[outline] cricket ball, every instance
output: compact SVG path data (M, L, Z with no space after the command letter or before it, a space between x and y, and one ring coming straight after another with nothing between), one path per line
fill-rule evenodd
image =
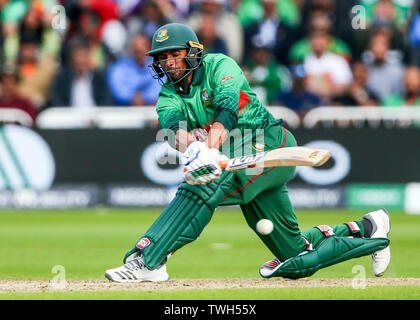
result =
M273 231L274 227L272 221L267 219L262 219L258 221L256 225L256 229L258 232L259 233L263 235L267 235L271 233Z

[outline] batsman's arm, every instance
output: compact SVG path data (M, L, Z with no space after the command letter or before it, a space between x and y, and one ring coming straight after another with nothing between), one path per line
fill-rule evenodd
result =
M219 148L228 137L230 131L238 126L239 110L239 102L242 85L246 81L243 72L234 60L226 56L225 56L212 65L211 72L211 77L214 88L213 106L215 110L216 117L213 125L208 135L207 144L210 148Z
M161 91L159 98L157 102L156 109L158 116L158 120L163 130L165 130L168 143L174 148L182 153L184 153L187 148L195 139L188 131L189 130L186 119L179 108L177 107L181 102L178 97L171 93L166 91Z
M207 147L212 148L218 149L224 142L227 139L228 135L228 131L222 123L218 122L214 122L211 128L207 137L206 142Z
M228 132L223 124L219 122L215 122L210 130L206 140L205 141L207 148L213 148L218 149L228 137ZM183 153L187 149L190 144L196 140L189 132L184 129L178 129L175 134L175 148L179 151Z
M192 142L196 141L194 137L187 131L184 129L178 129L175 134L175 144L173 147L182 153L184 153L188 147Z
M167 130L171 131L175 133L174 135L168 133L169 138L168 141L171 146L176 149L182 153L186 152L185 151L192 142L196 141L195 137L189 132L185 124L186 122L178 119L178 121L166 122L160 121L161 125ZM219 122L214 122L208 134L206 141L206 145L210 148L214 148L218 149L228 137L228 131L223 123ZM164 122L166 126L162 125Z

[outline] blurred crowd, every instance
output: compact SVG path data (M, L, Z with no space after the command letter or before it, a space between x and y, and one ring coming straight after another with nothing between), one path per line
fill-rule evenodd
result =
M47 107L70 107L89 108L97 106L153 106L158 98L160 84L152 79L147 66L152 61L145 54L150 48L151 38L159 26L172 22L186 23L195 30L207 53L224 53L236 60L241 66L251 86L265 105L288 107L303 116L308 110L321 106L420 106L420 12L417 0L60 0L0 0L0 36L1 56L0 107L18 108L26 111L34 119Z

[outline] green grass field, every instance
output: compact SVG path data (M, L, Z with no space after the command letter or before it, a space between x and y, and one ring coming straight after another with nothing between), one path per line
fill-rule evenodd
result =
M55 265L64 266L66 279L103 279L104 270L121 265L124 252L129 249L147 229L160 213L159 209L124 209L96 208L87 210L59 211L0 211L0 282L6 280L52 280L56 274L51 271ZM258 271L261 264L273 258L271 254L247 226L239 210L235 209L221 209L216 211L210 224L206 227L198 240L177 251L167 264L169 273L172 279L195 279L218 278L222 279L243 278L260 278ZM221 299L420 299L420 286L391 286L387 287L368 287L363 290L356 290L350 287L324 288L280 288L208 290L136 291L76 291L70 292L0 293L0 299ZM392 253L392 261L384 278L420 278L420 216L407 215L401 212L391 211L392 229L390 234ZM313 210L296 210L302 230L321 224L335 225L361 217L365 213L360 211L334 210L317 211ZM312 278L354 278L353 267L359 265L365 268L367 277L373 277L370 256L349 261L318 271Z

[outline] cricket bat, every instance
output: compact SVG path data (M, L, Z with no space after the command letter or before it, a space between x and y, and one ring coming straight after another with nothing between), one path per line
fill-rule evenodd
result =
M289 166L322 166L330 157L330 153L328 150L304 147L285 147L287 148L276 149L251 155L239 157L221 161L218 162L219 166L227 171L233 171L256 167L261 168L266 167Z

